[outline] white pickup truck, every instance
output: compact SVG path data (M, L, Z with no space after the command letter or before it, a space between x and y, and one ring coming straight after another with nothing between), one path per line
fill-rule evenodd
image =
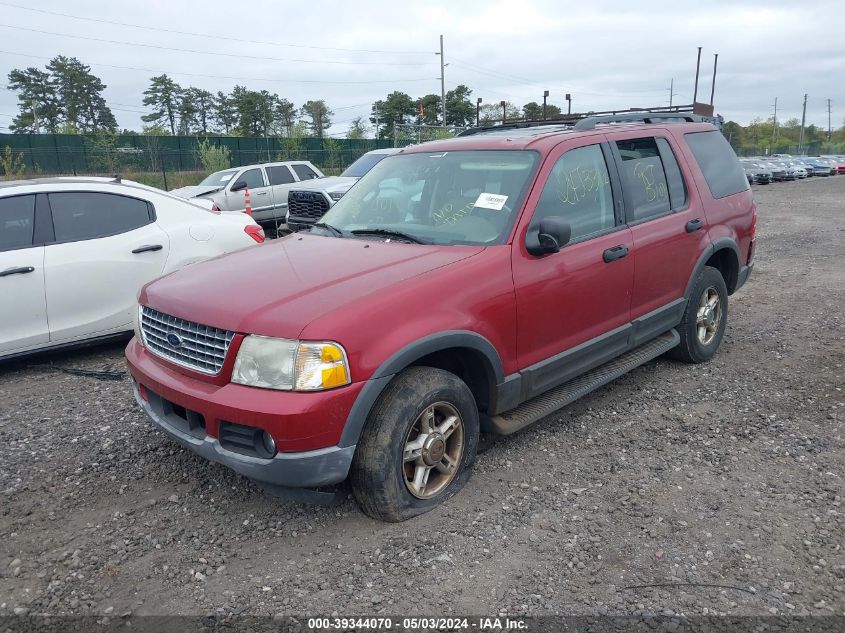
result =
M325 180L324 174L309 161L285 161L250 165L223 170L211 174L197 185L184 187L172 190L172 194L187 199L210 200L220 211L245 211L245 189L249 190L253 220L268 228L275 228L284 224L288 203L288 193L291 188L299 185L304 181Z
M346 193L357 181L383 159L390 155L400 152L402 148L385 148L367 152L343 171L340 176L322 178L304 185L295 185L288 189L286 226L292 231L299 231L309 227L320 219L330 207Z

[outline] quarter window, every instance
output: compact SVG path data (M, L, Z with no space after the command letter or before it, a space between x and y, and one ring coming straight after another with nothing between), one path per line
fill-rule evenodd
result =
M61 242L84 240L114 235L130 231L151 223L153 218L150 206L146 201L113 194L92 192L63 192L48 194L52 215L56 241Z
M25 247L33 245L34 218L35 212L35 195L24 195L0 198L0 251Z
M320 176L307 165L303 164L294 164L293 168L300 180L306 180L319 178Z
M287 166L281 165L279 166L272 166L266 167L270 185L279 185L293 183L295 180L290 170Z
M258 188L266 186L264 181L264 177L260 168L246 170L238 179L238 181L242 181L246 183L246 188Z
M721 132L715 130L702 132L686 133L685 138L704 176L713 197L720 198L747 190L749 186L743 170L740 165L733 150Z
M615 224L613 197L605 158L599 145L591 145L568 151L560 157L554 166L545 185L534 214L535 221L552 216L560 216L571 225L571 240L576 240L612 228Z
M668 213L671 209L668 184L655 137L628 139L615 142L622 161L621 168L623 181L628 195L628 207L626 213L628 222L636 222Z

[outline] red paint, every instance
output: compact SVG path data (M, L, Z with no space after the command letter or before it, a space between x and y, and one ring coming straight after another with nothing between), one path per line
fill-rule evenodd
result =
M615 328L683 296L697 259L713 241L725 237L737 243L743 264L751 259L755 217L750 190L715 201L682 136L686 133L713 129L706 124L607 127L587 132L546 133L533 137L478 136L430 143L408 151L434 152L461 149L531 149L541 153L540 167L506 244L495 246L437 246L379 242L296 234L190 267L148 284L140 293L141 303L173 316L237 332L220 375L213 377L179 367L150 354L133 339L125 352L134 379L167 399L206 415L208 432L215 436L220 419L270 430L281 451L307 450L336 444L356 396L378 367L398 350L428 335L450 330L468 330L486 337L499 353L506 376ZM534 209L555 159L568 149L592 143L648 135L662 135L671 141L689 189L689 207L676 213L566 246L558 253L535 258L526 251L525 239ZM339 341L347 351L353 383L349 386L321 393L292 393L229 384L235 357L245 334L308 340ZM606 249L621 245L628 247L629 256L606 264L601 256ZM697 218L704 221L704 228L687 234L686 222Z

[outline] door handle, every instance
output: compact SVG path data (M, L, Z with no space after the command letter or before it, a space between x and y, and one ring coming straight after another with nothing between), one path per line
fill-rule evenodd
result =
M142 253L162 250L163 246L159 244L153 245L144 245L132 250L132 254L138 254Z
M266 191L262 192L257 192L256 195L261 196L266 195L269 193Z
M691 233L696 231L700 229L704 226L704 222L699 218L691 220L686 223L685 228L687 233Z
M33 272L35 270L34 267L28 266L26 267L22 267L10 268L0 272L0 277L2 277L17 274L24 274Z
M627 246L623 245L619 245L608 249L604 251L603 255L603 259L605 263L607 263L623 258L628 255L628 250Z

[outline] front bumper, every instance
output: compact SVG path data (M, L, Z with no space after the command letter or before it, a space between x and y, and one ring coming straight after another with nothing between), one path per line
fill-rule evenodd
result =
M348 415L364 383L353 383L345 387L318 393L283 392L232 384L216 385L187 375L156 359L133 338L126 349L127 362L133 381L136 400L155 425L182 445L205 458L222 464L247 477L276 486L291 487L316 487L338 483L346 479L356 446L338 446ZM221 443L220 432L226 423L267 431L274 439L279 452L268 458L231 450Z

